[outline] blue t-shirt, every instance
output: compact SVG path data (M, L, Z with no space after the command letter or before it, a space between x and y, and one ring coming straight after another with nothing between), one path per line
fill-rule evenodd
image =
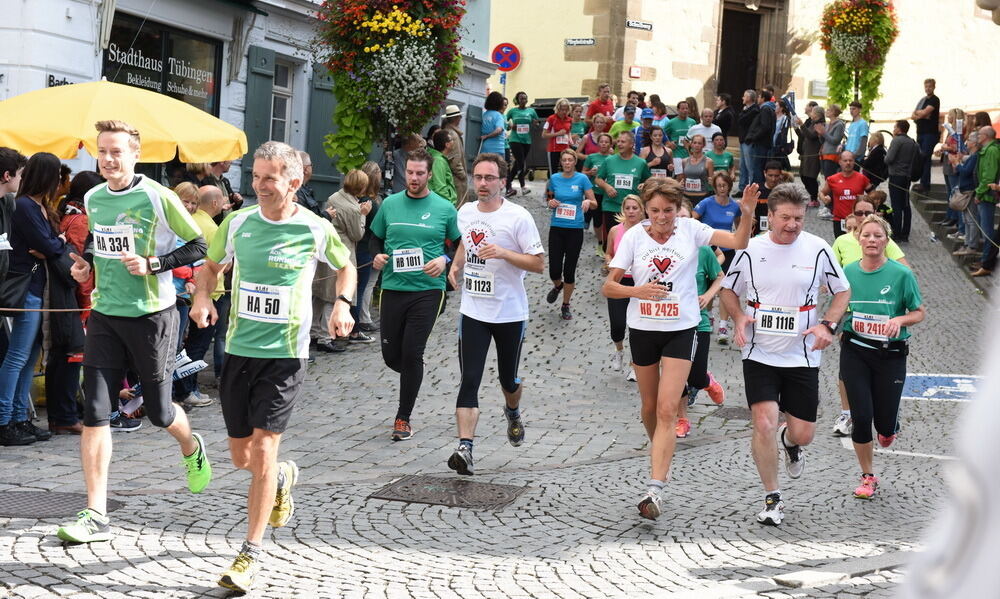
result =
M584 221L582 205L585 196L585 191L593 187L588 177L579 172L575 172L569 177L564 177L561 173L554 176L549 180L548 186L554 193L555 199L560 202L559 208L553 209L550 223L550 227L584 229Z
M504 116L499 112L492 110L487 110L482 114L481 135L486 135L500 128L501 132L499 135L483 140L481 150L481 152L488 153L495 153L501 156L505 156L504 147L505 132L503 130L505 126Z
M861 138L869 136L869 125L863 118L855 122L853 121L847 125L847 139L844 146L845 150L850 151L857 157L862 156L867 149L860 147Z
M731 200L724 206L719 204L714 196L709 196L698 203L694 210L700 217L701 222L705 223L715 229L727 231L731 231L732 229L735 217L740 214L740 208L737 202ZM720 248L724 250L730 248Z

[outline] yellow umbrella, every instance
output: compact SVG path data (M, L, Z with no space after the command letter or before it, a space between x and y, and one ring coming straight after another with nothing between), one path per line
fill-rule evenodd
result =
M137 128L141 135L141 162L166 162L172 160L178 151L181 162L209 162L238 159L248 152L247 138L243 131L191 105L162 94L140 88L104 81L53 87L25 93L0 102L0 145L16 149L26 154L45 151L64 159L74 158L82 144L92 156L97 156L95 122L112 119L124 121Z

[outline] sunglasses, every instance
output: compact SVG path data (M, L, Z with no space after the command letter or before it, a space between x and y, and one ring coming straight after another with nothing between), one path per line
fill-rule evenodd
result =
M874 211L854 211L853 214L857 217L862 217L874 214Z

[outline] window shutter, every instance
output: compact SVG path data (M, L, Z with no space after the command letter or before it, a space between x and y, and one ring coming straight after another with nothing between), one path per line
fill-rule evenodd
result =
M465 147L467 162L466 166L470 173L469 166L474 160L480 148L480 143L479 138L482 134L482 119L483 112L482 107L470 105L467 108L466 118Z
M332 77L324 65L318 63L313 65L312 84L310 88L307 128L306 152L310 155L313 166L313 174L309 185L313 187L316 199L324 205L327 198L339 188L341 180L341 174L330 157L326 153L324 146L325 136L333 130L333 112L337 101L333 92L334 85Z
M248 51L248 65L245 106L244 129L247 136L249 152L242 161L241 189L245 196L253 196L252 184L253 151L270 138L271 105L275 63L275 51L266 48L250 45Z

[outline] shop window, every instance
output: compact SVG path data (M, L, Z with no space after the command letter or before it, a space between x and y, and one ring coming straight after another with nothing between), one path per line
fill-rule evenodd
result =
M276 60L272 92L271 115L271 131L270 140L289 142L293 87L294 67L289 63Z

